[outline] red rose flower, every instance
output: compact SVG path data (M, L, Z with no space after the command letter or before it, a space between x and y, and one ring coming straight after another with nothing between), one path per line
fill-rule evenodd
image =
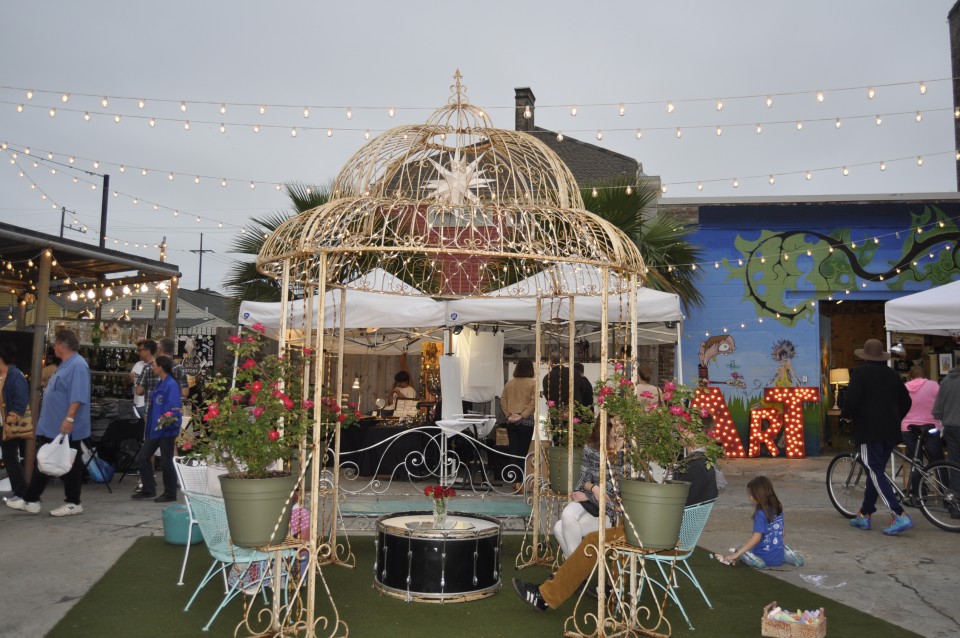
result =
M271 430L268 435L269 440L271 441L275 441L279 439L280 437L280 433L276 430Z

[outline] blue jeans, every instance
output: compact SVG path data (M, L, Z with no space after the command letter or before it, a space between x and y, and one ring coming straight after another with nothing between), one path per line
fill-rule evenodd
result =
M873 514L877 510L876 502L879 495L887 509L897 516L903 515L903 509L898 502L896 495L884 472L896 443L892 442L873 442L860 444L861 459L868 469L869 480L866 485L863 502L860 509L860 513L865 516Z
M153 457L156 450L160 449L161 466L164 490L162 495L176 497L178 484L173 461L177 436L157 438L146 438L136 458L136 462L139 468L142 486L142 493L146 495L156 494L156 481L153 468Z

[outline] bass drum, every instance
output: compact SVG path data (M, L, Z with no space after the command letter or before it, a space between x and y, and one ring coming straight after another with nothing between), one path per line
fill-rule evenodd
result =
M383 593L406 601L429 602L463 602L485 598L499 591L501 584L501 544L500 523L496 518L475 514L449 513L444 530L433 528L432 513L423 511L391 514L377 520L376 560L374 568L374 587Z

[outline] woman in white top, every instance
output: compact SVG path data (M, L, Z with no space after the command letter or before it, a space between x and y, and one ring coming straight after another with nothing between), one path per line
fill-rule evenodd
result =
M397 372L394 378L394 385L390 392L390 396L389 405L384 409L391 410L396 410L396 402L398 398L403 399L413 399L417 398L416 390L410 384L410 376L408 372L402 370Z

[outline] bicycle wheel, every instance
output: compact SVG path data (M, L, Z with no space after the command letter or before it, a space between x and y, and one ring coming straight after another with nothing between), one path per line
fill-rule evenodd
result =
M936 526L947 531L960 532L960 465L949 461L935 461L925 467L922 473L919 488L920 507L925 517Z
M847 518L854 518L863 500L866 483L869 479L863 466L858 463L854 454L850 453L844 453L833 458L828 467L826 480L828 495L832 504L840 514Z

